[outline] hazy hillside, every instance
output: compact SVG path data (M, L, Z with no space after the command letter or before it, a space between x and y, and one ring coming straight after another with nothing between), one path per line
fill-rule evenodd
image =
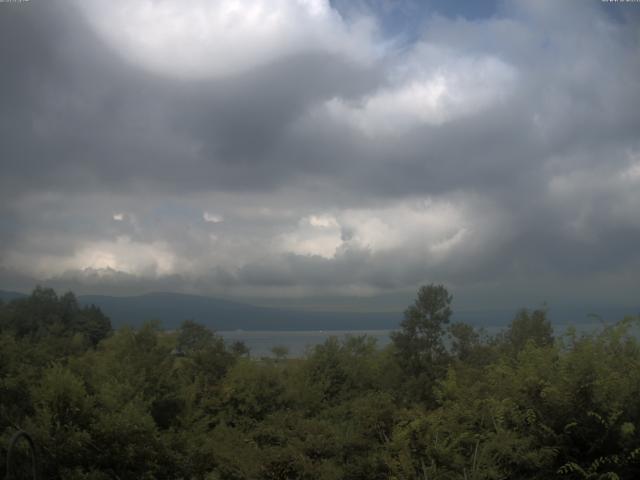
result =
M153 293L144 295L128 297L117 297L90 295L78 297L81 304L96 304L110 318L115 326L126 324L139 325L148 320L160 320L165 328L175 328L184 320L188 319L200 322L216 330L329 330L352 329L380 329L395 328L401 319L401 313L377 312L370 313L358 312L313 312L260 307L208 297L171 293Z

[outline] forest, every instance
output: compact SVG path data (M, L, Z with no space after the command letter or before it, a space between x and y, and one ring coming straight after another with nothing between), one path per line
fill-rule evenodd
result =
M164 331L152 321L137 329L126 327L113 330L109 319L96 307L81 307L73 293L59 295L51 289L37 287L30 296L0 305L0 478L30 478L25 445L15 453L15 471L5 472L8 440L20 429L29 433L36 443L40 478L74 480L139 479L368 479L476 480L484 479L640 479L640 346L636 337L640 318L630 316L591 332L554 332L547 310L520 310L500 334L490 335L467 324L452 323L452 296L443 285L421 286L388 347L381 348L368 336L335 338L310 348L302 358L289 357L285 348L275 348L271 357L255 358L242 343L230 344L204 326L187 320L176 331Z

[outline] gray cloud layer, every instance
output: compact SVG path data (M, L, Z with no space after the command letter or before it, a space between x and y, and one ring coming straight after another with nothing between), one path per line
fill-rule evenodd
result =
M370 293L411 289L426 281L442 281L473 298L560 299L634 303L637 299L640 233L640 19L631 7L594 2L510 2L485 19L452 19L434 14L425 17L417 42L406 43L383 37L372 18L344 16L321 1L325 11L282 3L283 28L243 39L249 47L220 48L183 32L160 57L136 37L126 37L127 27L151 40L164 34L140 24L99 24L97 2L55 1L0 5L0 139L0 214L0 282L6 288L27 288L39 280L83 291L128 292L163 289L217 294L298 295L321 293ZM218 13L196 1L184 4L186 22L190 8L216 22ZM264 52L256 58L252 49L264 44Z

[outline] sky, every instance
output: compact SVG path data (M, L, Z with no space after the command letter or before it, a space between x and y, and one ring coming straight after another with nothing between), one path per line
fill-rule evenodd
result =
M421 284L444 283L462 303L482 308L549 302L637 305L640 275L640 3L577 1L462 2L393 0L49 0L0 3L0 289L29 291L36 283L83 293L128 294L163 291L255 298L390 295L415 291Z

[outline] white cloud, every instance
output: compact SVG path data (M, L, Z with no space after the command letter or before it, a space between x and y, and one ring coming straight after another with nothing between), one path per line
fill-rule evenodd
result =
M331 117L342 121L370 136L400 134L417 125L440 125L482 111L507 98L515 84L516 74L515 69L499 59L491 56L470 57L442 48L418 44L410 54L403 58L389 75L390 85L379 90L357 102L350 102L337 97L327 102L325 107Z
M433 254L438 255L446 255L450 250L454 249L463 242L469 230L464 227L460 227L458 230L454 231L452 235L440 241L435 243L430 246L430 250Z
M82 248L71 258L66 261L65 270L102 269L111 269L133 274L144 274L154 276L172 274L175 269L175 257L168 245L160 241L146 243L133 241L128 236L122 236L113 241L92 243Z
M629 159L629 163L628 167L623 170L620 174L621 179L626 182L632 183L636 183L640 182L640 152L630 152L628 155Z
M406 250L437 260L443 259L463 243L471 227L471 216L466 205L442 200L436 201L429 199L414 199L394 202L390 205L377 208L355 208L347 209L331 214L322 213L310 215L301 219L292 231L282 234L279 238L280 249L284 252L306 255L317 255L327 258L333 258L345 247L367 250L374 254L382 252Z
M325 214L319 215L313 215L309 216L307 220L309 224L315 227L324 228L335 228L339 226L334 216Z
M147 276L159 276L174 273L177 265L176 258L168 244L162 241L155 241L147 243L133 240L127 236L120 236L112 241L100 241L86 242L69 255L61 255L43 254L32 256L29 266L28 273L42 277L63 274L68 271L91 269L96 270L114 270L131 274ZM22 252L11 252L6 259L5 266L17 268L26 264L26 254Z
M373 24L365 20L349 26L327 0L192 0L188 1L166 0L76 0L98 32L129 60L158 73L181 77L204 77L236 74L285 56L309 50L319 50L343 54L360 61L368 61L372 54L371 36Z
M124 214L122 213L114 213L112 217L114 221L123 221L124 219Z
M632 150L612 157L618 167L606 164L599 167L579 168L552 176L548 183L548 201L555 205L557 211L562 211L566 219L565 224L578 241L595 241L604 230L603 225L615 226L619 228L640 228L640 190L637 186L640 182L640 153Z
M336 219L332 215L326 214L315 214L303 218L299 221L294 230L283 234L279 236L278 241L281 251L287 253L293 253L303 255L317 255L326 258L331 258L335 255L336 251L342 243L340 227Z
M591 166L578 168L551 176L548 183L549 193L559 200L565 201L572 197L593 198L594 194L613 196L636 196L637 185L633 185L640 180L640 151L629 150L625 152L611 155L616 163L601 165L598 169ZM612 165L619 165L613 169Z
M445 200L416 199L408 201L403 201L378 209L346 210L340 217L342 224L352 233L349 240L350 244L370 249L374 252L407 248L411 250L429 254L431 247L436 246L456 235L462 230L468 228L471 220L466 206L462 203L455 203Z
M203 211L203 218L205 222L212 223L219 223L224 221L224 217L221 215L205 211L204 213Z

